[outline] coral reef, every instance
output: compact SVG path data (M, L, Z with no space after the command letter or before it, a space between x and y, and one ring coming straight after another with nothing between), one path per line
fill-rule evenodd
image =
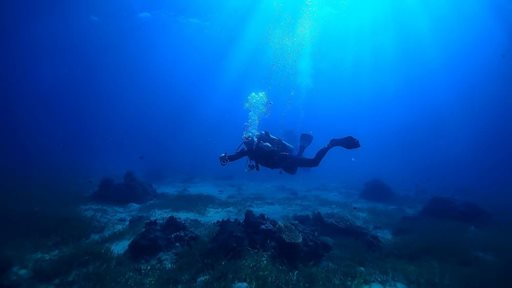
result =
M332 248L330 243L325 239L298 225L288 224L283 224L279 230L279 236L276 240L277 247L276 252L278 258L286 261L286 263L296 266L302 264L317 263L323 259L326 254L330 252Z
M381 180L377 179L373 179L365 183L363 189L360 194L361 198L371 202L375 202L384 203L390 202L396 199L396 194L391 188L391 187Z
M355 192L350 194L338 187L316 188L309 193L308 188L295 188L300 197L279 194L284 186L255 184L253 190L235 184L222 182L217 185L188 184L186 190L180 182L160 189L179 192L143 204L119 205L85 202L80 209L81 216L68 212L58 216L39 212L22 215L25 230L29 230L25 241L10 241L3 248L5 255L0 254L0 287L234 287L393 287L508 287L510 283L508 264L512 259L510 222L486 220L488 213L474 204L453 199L433 198L420 209L417 198L414 202L396 201L374 205L362 201L354 203ZM225 199L222 195L233 195L237 197Z
M320 260L332 249L329 244L307 229L302 229L300 225L296 223L287 223L281 224L274 220L269 218L263 214L255 215L253 211L247 210L243 221L235 220L223 220L218 223L219 228L216 234L209 242L209 254L220 254L229 258L238 258L246 254L247 250L267 252L271 253L275 258L288 264L293 265L315 262Z
M211 240L210 238L209 244L208 255L225 257L227 259L234 259L242 257L248 248L248 240L244 228L242 224L239 220L222 220L217 223L218 227L218 231L217 232Z
M170 251L181 246L186 246L198 239L197 235L189 230L185 224L173 216L170 216L164 223L158 223L157 220L151 220L145 223L144 231L137 235L130 243L128 247L128 252L131 257L136 260L147 260L152 258L163 252Z
M278 236L278 222L270 218L263 214L256 216L252 210L247 210L245 213L244 219L242 223L245 231L245 234L248 240L249 248L257 250L266 250L270 249L273 243Z
M122 183L116 183L114 179L106 177L101 180L95 192L91 195L91 199L98 202L113 204L144 203L153 199L156 197L157 193L151 184L138 180L133 172L127 171L124 176Z

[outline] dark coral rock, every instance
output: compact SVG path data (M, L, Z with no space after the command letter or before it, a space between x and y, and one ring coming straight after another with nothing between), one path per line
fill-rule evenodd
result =
M144 231L136 236L129 244L128 251L131 257L137 260L146 259L152 258L160 253L164 250L164 242L159 232L158 222L155 219L150 221L146 222Z
M390 187L383 181L378 179L374 179L365 183L363 189L360 194L360 197L368 201L375 202L385 203L390 202L396 200L396 195Z
M303 263L309 264L319 262L326 254L330 252L332 248L330 244L321 239L311 231L305 230L297 224L285 223L279 227L279 236L276 240L276 245L275 252L278 258L293 266Z
M138 180L133 173L128 171L124 176L123 182L117 184L113 178L103 178L100 182L96 191L90 197L95 201L113 204L144 203L153 199L156 197L157 193L152 185Z
M352 238L362 243L370 249L377 249L381 247L382 243L378 236L375 235L363 227L357 225L348 219L334 215L330 215L330 218L325 218L320 212L316 212L311 215L300 215L294 216L294 219L306 227L323 236L332 237L345 237Z
M483 226L492 221L492 215L488 212L474 203L459 200L448 197L440 196L435 196L429 200L417 214L403 217L399 223L397 223L393 230L393 236L420 235L428 235L422 237L430 239L437 237L435 234L441 234L444 238L440 241L445 242L445 240L458 237L456 234L460 232L453 232L459 229L466 229L468 225L475 226ZM450 227L448 230L446 227Z
M276 258L288 264L293 265L320 261L331 249L330 245L319 238L316 234L299 224L285 223L281 224L263 214L256 215L251 210L247 210L243 222L236 220L225 220L218 222L219 229L216 234L209 242L209 253L214 254L221 255L227 258L237 258L243 256L249 249L254 250L272 253Z
M450 220L473 224L482 224L488 222L491 218L491 214L476 204L470 202L457 200L452 198L438 196L430 199L425 205L419 213L418 216L430 217L439 219Z
M264 250L268 249L270 245L274 242L278 234L277 229L278 223L274 220L269 218L263 214L256 216L253 211L247 210L244 217L243 224L248 240L250 248L255 249Z
M209 241L209 246L208 253L212 255L218 255L228 259L236 259L242 257L248 248L248 242L244 228L242 223L238 220L223 220L218 222L217 221L218 230L214 237Z
M166 219L166 220L161 227L162 231L169 234L173 234L187 230L187 228L185 224L175 217L171 216Z
M163 223L159 223L155 220L151 220L145 223L144 231L138 234L130 243L128 248L128 252L131 257L136 260L145 260L153 258L162 252L170 251L178 247L190 245L194 241L198 239L198 236L194 233L188 230L187 226L172 215Z

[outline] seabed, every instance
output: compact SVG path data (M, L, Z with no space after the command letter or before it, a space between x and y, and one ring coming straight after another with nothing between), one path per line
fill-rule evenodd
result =
M162 196L143 204L110 205L84 201L76 212L59 218L37 219L51 223L42 225L60 225L62 230L58 233L9 245L3 257L2 285L8 287L275 287L510 287L509 263L512 258L510 246L512 235L510 221L494 221L490 224L480 226L454 221L423 219L408 225L404 220L417 215L425 200L409 198L397 204L370 203L359 198L359 191L348 189L342 185L269 182L264 184L229 180L210 181L197 179L184 182L169 183L154 187ZM337 217L379 239L380 247L371 249L357 238L350 235L326 236L312 233L332 248L319 259L291 263L268 249L245 249L236 257L225 257L209 253L220 222L227 219L242 221L249 209L256 215L262 214L280 224L297 222L295 215L311 215L315 213ZM184 224L198 238L185 245L176 245L151 257L135 260L129 253L129 245L147 226L147 222L152 219L163 224L172 215Z

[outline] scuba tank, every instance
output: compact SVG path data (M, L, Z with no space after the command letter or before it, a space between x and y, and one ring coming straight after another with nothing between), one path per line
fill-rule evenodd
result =
M291 154L293 152L294 148L293 146L283 140L272 135L267 131L265 131L256 135L257 142L257 146L258 148L262 148L266 150L272 150L279 153L287 153Z

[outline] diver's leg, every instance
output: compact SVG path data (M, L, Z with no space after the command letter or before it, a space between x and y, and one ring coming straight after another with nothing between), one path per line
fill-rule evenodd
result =
M320 163L327 153L332 147L328 146L327 146L320 149L313 158L297 157L294 158L292 162L294 163L294 166L299 167L317 167Z
M336 138L331 140L328 145L320 149L313 158L298 157L294 157L289 160L289 165L286 166L295 167L317 167L330 149L334 147L342 147L346 149L352 149L359 148L360 144L358 140L352 136L348 136L343 138Z

